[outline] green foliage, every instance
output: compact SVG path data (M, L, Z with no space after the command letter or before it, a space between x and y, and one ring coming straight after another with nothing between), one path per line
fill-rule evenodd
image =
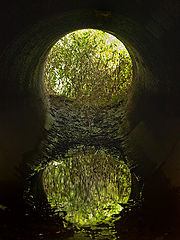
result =
M45 169L43 177L44 187L51 206L56 208L58 212L65 211L67 212L65 219L73 224L82 225L96 224L103 221L108 221L114 214L118 214L122 210L121 203L127 203L131 189L131 176L130 171L124 163L118 159L111 156L104 149L96 150L91 147L86 149L70 150L65 158L57 162L53 162Z
M122 43L112 35L99 30L86 29L84 30L79 30L66 35L55 44L50 51L46 61L44 73L45 84L49 94L64 95L82 102L98 106L107 104L116 103L123 94L126 94L128 87L132 79L132 62L128 52Z

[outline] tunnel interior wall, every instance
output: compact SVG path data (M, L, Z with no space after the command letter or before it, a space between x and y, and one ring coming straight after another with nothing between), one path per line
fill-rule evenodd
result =
M163 175L173 187L180 187L180 165L179 160L180 150L179 128L180 124L179 111L179 79L178 30L179 8L178 1L152 1L147 5L142 1L130 1L126 3L116 3L112 2L99 4L88 1L79 1L76 7L70 0L66 3L46 0L43 4L40 0L35 2L28 2L22 6L18 4L5 2L5 8L1 16L6 23L2 28L3 37L1 45L2 53L0 60L1 64L1 113L1 147L0 178L0 189L3 193L0 198L1 202L17 202L23 190L22 180L18 172L18 166L22 161L24 153L35 150L43 136L43 131L47 116L48 104L44 89L42 74L45 58L52 45L62 36L71 31L84 28L94 28L106 31L118 37L126 46L131 55L134 66L134 79L129 93L126 111L126 125L125 130L128 134L128 156L137 165L135 172L146 181L154 181L154 185L162 184L159 175Z

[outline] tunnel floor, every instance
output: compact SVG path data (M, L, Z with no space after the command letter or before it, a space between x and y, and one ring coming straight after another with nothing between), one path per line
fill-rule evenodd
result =
M8 240L12 239L22 240L26 239L69 240L88 240L92 239L99 240L113 240L117 239L130 240L179 240L179 235L178 228L179 222L178 213L176 217L174 208L176 200L177 193L169 192L169 200L167 204L172 205L172 213L164 211L164 204L162 198L159 202L150 200L136 204L129 205L122 210L121 217L112 224L108 225L104 224L98 225L94 228L77 228L71 225L64 227L63 221L56 214L41 214L43 205L46 201L42 188L42 182L38 182L41 177L40 173L34 174L44 167L47 163L53 160L57 160L57 156L63 153L76 145L102 146L111 149L111 154L120 154L121 158L127 160L124 150L126 146L125 126L123 124L124 112L122 103L113 107L107 107L106 110L100 110L90 107L77 105L71 100L64 98L52 96L50 100L51 102L49 120L50 125L46 124L46 136L41 143L39 148L36 152L28 153L25 157L24 162L20 169L27 185L26 200L29 200L30 195L34 195L34 202L20 207L16 209L10 209L0 204L0 240ZM40 211L36 211L35 207L40 208ZM46 161L42 161L46 155Z
M15 239L19 240L32 239L62 240L60 239L73 240L86 240L94 239L101 240L99 239L106 240L116 239L133 240L179 240L179 234L177 231L178 222L178 218L176 219L177 225L174 225L168 228L164 224L163 218L160 218L161 221L153 225L151 217L151 213L146 213L141 210L136 210L136 214L134 211L133 217L130 221L126 221L127 217L116 223L115 228L114 234L112 234L112 229L110 232L106 226L101 226L101 231L92 231L88 233L87 228L85 232L85 230L76 231L75 229L68 229L64 228L61 222L54 216L47 218L43 218L36 215L32 216L25 216L22 212L12 211L8 209L4 210L1 209L0 222L1 226L0 231L0 240L11 240Z

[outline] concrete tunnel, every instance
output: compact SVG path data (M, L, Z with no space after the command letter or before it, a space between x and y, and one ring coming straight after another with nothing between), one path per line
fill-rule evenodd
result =
M144 188L144 204L155 217L160 208L160 214L168 215L169 221L173 221L174 231L178 231L178 218L180 211L179 189L180 185L180 149L179 82L179 17L180 3L176 0L171 1L165 0L147 2L138 0L134 1L105 2L89 1L67 1L37 0L39 1L12 2L6 1L1 9L1 55L0 59L1 65L0 126L1 130L0 151L0 204L12 209L16 208L20 210L23 204L24 181L18 170L23 161L25 155L36 150L43 139L43 131L48 121L48 103L43 80L43 69L46 57L50 49L56 41L66 34L79 29L93 28L109 32L118 38L124 43L130 54L133 62L133 80L131 88L128 94L128 101L125 112L126 118L125 130L127 134L127 144L126 148L128 157L136 166L133 170L134 174L139 177ZM132 184L132 194L135 199L139 193L139 186L135 180Z

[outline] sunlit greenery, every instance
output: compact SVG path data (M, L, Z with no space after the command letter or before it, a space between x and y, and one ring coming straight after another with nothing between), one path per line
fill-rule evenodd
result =
M114 214L118 214L122 210L121 203L127 203L131 189L131 176L130 171L125 163L116 158L115 158L110 155L103 149L96 150L95 148L91 147L85 149L80 147L81 148L69 150L69 151L65 158L57 160L56 162L51 162L46 168L43 175L43 181L44 187L48 200L52 207L56 209L56 211L63 215L65 212L65 220L74 224L81 225L92 225L103 221L110 220Z
M66 35L57 42L51 49L47 58L44 70L44 77L46 88L49 94L63 95L67 97L73 98L82 102L98 106L103 106L110 104L117 103L126 93L132 79L132 62L129 54L124 45L114 36L103 31L90 29L85 29L73 32Z

